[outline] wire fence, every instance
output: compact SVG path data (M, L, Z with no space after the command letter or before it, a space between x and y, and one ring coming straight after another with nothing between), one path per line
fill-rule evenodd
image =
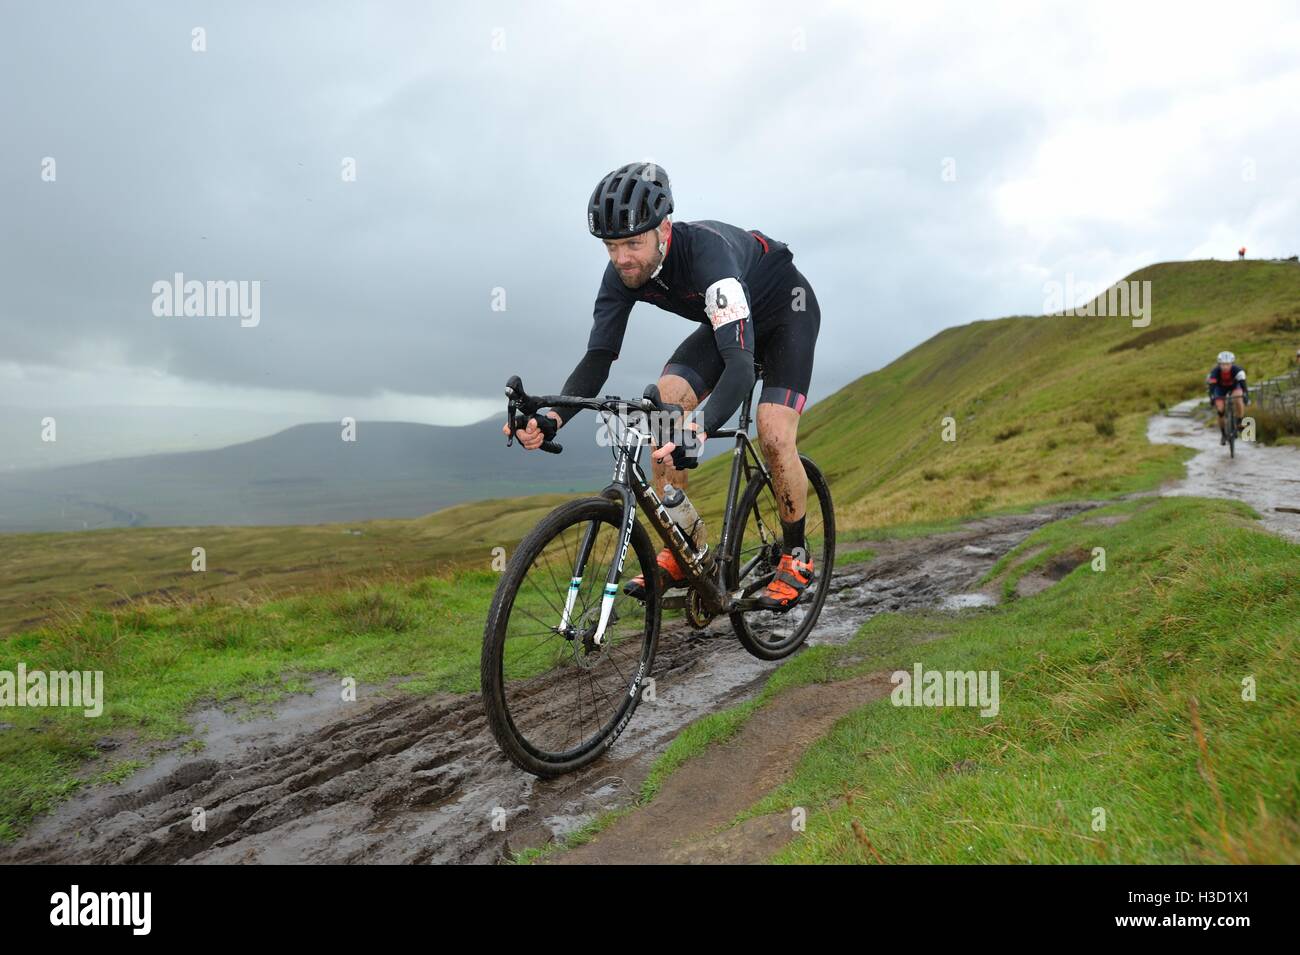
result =
M1300 367L1285 374L1259 382L1253 390L1255 399L1262 408L1291 416L1300 415Z

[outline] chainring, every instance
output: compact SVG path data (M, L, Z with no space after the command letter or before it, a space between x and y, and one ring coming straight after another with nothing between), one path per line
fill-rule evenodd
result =
M692 589L687 594L685 609L687 620L694 629L704 629L715 619L715 615L709 612L704 608L703 599L696 590Z

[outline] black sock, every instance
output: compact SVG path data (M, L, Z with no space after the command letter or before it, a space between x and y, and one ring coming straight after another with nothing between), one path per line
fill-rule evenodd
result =
M784 552L792 554L798 549L803 549L805 545L804 537L806 514L795 522L789 523L781 519L783 538ZM805 561L807 556L805 553Z

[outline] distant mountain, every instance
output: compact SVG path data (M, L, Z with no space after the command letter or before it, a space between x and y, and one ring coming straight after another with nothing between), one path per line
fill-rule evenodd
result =
M295 524L416 516L466 501L551 491L593 491L607 485L612 468L611 450L595 444L596 417L587 413L564 430L562 454L526 453L517 446L506 447L500 428L504 415L459 428L390 422L358 422L355 443L341 441L341 427L333 423L299 425L260 439L213 450L143 456L0 474L0 532L59 531L131 526Z
M214 449L268 435L303 422L304 415L288 411L257 411L227 407L125 406L106 403L98 405L10 406L0 405L0 474L34 468L60 467L124 457ZM46 420L55 423L57 440L47 440Z

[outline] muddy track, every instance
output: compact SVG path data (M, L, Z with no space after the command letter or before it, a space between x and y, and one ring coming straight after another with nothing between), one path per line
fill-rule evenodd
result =
M175 752L117 786L90 787L41 820L20 840L0 850L1 862L176 863L288 862L493 863L524 847L545 845L603 812L630 804L655 759L686 724L755 694L774 665L753 659L738 645L725 618L696 633L679 620L665 624L654 666L657 700L642 703L625 733L607 756L582 772L558 780L540 781L510 766L495 747L477 694L428 698L382 697L348 707L329 701L338 684L321 680L317 693L260 722L228 727L199 755ZM837 569L813 643L843 643L874 613L945 605L970 590L994 562L1039 526L1098 505L1073 501L1029 513L976 520L956 531L908 540L842 543L842 550L870 546L878 553L873 562ZM204 826L193 824L201 809Z
M1152 416L1148 424L1148 439L1154 443L1179 444L1199 452L1187 464L1186 478L1160 490L1166 496L1188 495L1225 498L1243 501L1257 510L1264 528L1300 543L1300 449L1284 446L1269 447L1245 441L1237 441L1235 459L1221 444L1217 426L1204 398L1195 398L1176 405L1165 415Z

